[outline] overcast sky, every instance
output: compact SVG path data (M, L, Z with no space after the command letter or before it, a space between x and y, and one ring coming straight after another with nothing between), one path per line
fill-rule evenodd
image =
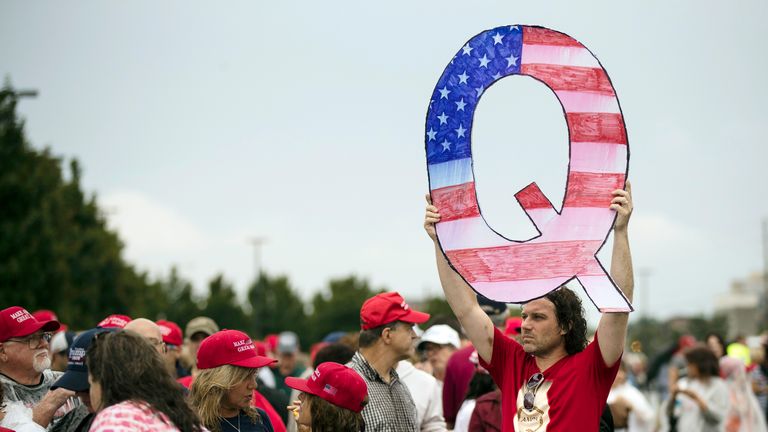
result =
M627 124L636 210L629 227L636 269L648 270L646 297L638 285L635 305L653 316L712 312L716 295L728 290L731 281L762 270L760 221L768 216L768 120L768 83L768 3L764 1L526 2L389 1L385 2L199 2L0 1L0 71L18 88L38 88L40 97L21 101L19 108L31 143L82 163L84 189L95 194L126 246L125 258L154 275L166 274L173 264L201 290L212 276L221 271L242 293L255 271L252 237L265 237L263 269L288 276L307 299L329 279L354 273L411 298L440 293L431 245L421 227L427 182L423 136L425 115L434 85L453 54L474 34L504 24L535 24L562 31L581 41L598 57L613 81ZM476 113L473 142L478 193L487 221L510 238L523 239L535 232L512 195L535 180L554 203L562 201L567 169L567 128L554 93L529 77L508 77L485 93ZM609 243L599 257L609 265Z

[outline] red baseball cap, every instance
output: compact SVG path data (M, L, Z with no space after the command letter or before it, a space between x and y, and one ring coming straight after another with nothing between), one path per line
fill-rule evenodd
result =
M0 342L4 342L11 338L28 336L41 330L51 332L56 330L60 327L60 323L55 320L51 320L39 321L25 309L19 306L12 306L0 311Z
M326 362L319 365L309 378L305 379L290 377L285 378L285 384L294 389L317 396L337 406L359 413L366 406L367 386L364 380L355 370L335 362Z
M181 328L175 323L170 321L164 320L159 320L155 323L160 327L162 338L164 343L179 346L183 345L183 338Z
M107 317L98 323L97 327L104 328L118 328L122 329L133 319L128 316L119 314L112 314Z
M279 338L278 334L269 334L265 337L264 341L267 345L269 351L271 352L275 352L278 344L278 340Z
M504 334L508 336L513 336L521 334L522 318L518 317L511 317L506 320Z
M235 330L222 330L208 337L202 341L198 349L197 356L197 365L198 369L209 369L224 365L231 365L249 368L258 368L278 362L270 358L257 355L256 349L255 345L248 335L242 332Z
M364 330L372 329L395 321L401 321L409 323L417 324L426 322L431 315L411 309L400 294L396 292L389 292L380 294L366 300L361 309L360 317L361 319L361 328Z
M39 321L43 322L44 321L49 321L53 320L55 321L59 321L59 319L53 311L44 309L32 312L32 316ZM66 331L69 328L64 324L60 323L60 327L56 332Z
M253 341L256 349L256 354L260 356L268 356L268 345L266 342L258 341Z

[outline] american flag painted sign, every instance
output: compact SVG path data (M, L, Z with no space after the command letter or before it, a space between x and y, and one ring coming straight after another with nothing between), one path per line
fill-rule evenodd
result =
M427 114L425 142L431 197L443 217L436 227L439 243L450 264L477 292L492 300L521 303L543 296L575 277L600 311L624 312L633 310L630 303L609 276L596 255L607 239L615 218L615 212L609 208L613 190L623 188L627 173L629 153L626 129L618 100L608 75L593 54L579 42L565 34L541 27L514 25L484 31L471 39L459 50L445 69L434 90ZM569 132L570 157L565 197L559 212L534 182L514 195L541 235L525 241L508 240L490 228L481 214L476 194L472 161L471 134L475 109L484 92L495 82L509 75L530 76L548 86L555 94L562 105Z

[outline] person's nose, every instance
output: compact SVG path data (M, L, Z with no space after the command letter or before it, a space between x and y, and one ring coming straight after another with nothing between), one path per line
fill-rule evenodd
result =
M527 317L523 319L521 326L521 330L524 331L529 331L532 329L532 325L531 318L529 317Z

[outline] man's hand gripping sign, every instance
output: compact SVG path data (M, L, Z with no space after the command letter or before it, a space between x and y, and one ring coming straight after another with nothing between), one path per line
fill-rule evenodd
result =
M603 312L625 312L633 310L631 304L612 280L596 257L611 230L616 212L610 208L614 190L625 188L629 153L625 125L617 97L606 72L588 49L570 36L545 28L519 25L488 30L474 37L461 48L444 71L435 88L427 115L425 138L431 197L442 218L435 226L441 249L454 269L479 293L488 298L506 302L522 303L542 296L574 278L579 281L594 304ZM569 131L570 158L565 198L559 213L534 182L518 192L515 197L541 234L527 241L508 240L490 228L481 215L476 195L472 168L471 135L474 111L484 91L496 81L508 75L527 75L547 85L556 95L563 107Z

